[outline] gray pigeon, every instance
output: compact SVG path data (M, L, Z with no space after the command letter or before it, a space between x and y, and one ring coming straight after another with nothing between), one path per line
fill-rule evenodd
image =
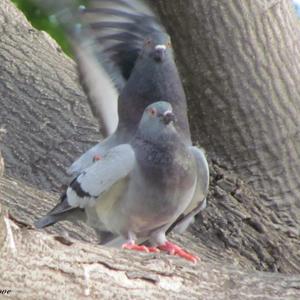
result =
M70 174L77 175L88 169L95 161L105 157L110 150L118 145L129 142L135 133L143 111L154 99L158 100L162 99L171 103L177 118L175 126L181 140L187 147L192 145L187 115L186 99L173 56L172 46L169 37L164 28L148 6L141 0L98 0L90 1L87 7L78 8L72 5L73 0L35 0L48 9L51 8L58 20L65 28L70 38L76 55L82 82L88 95L90 105L96 117L102 120L103 133L108 137L81 156L68 170ZM206 206L206 196L208 184L208 171L206 159L203 151L192 148L197 159L198 173L198 180L194 200L169 228L168 232L172 230L182 232L193 220L195 215ZM111 234L104 234L101 229L99 233L103 241L111 239ZM119 94L118 101L116 94L110 93L112 81ZM83 217L81 211L77 209L77 218ZM76 179L72 184L77 188ZM103 69L107 72L108 76L104 74Z
M55 14L58 21L63 24L71 40L76 58L82 83L88 96L90 105L95 116L102 121L101 127L104 134L107 138L85 153L68 169L69 174L76 175L89 166L97 159L105 155L110 148L122 143L127 143L136 131L138 123L146 107L154 101L164 100L172 104L175 113L177 117L176 128L184 142L191 146L190 132L187 115L187 108L185 95L175 62L170 38L166 31L152 11L142 0L103 0L89 1L86 7L82 7L78 10L73 6L71 0L37 0L41 5L60 11ZM117 90L118 100L116 95L111 93L111 82ZM107 76L103 73L103 69L107 72Z
M202 151L197 148L184 143L174 124L175 116L169 103L161 101L150 105L145 109L137 130L130 143L122 144L111 148L102 158L84 170L72 182L58 205L44 217L36 222L36 227L41 228L48 226L65 219L77 219L80 214L85 215L86 222L100 232L112 234L116 240L122 240L123 248L144 251L155 251L159 249L195 262L197 257L180 248L167 240L166 233L170 227L176 225L177 220L188 219L193 217L203 204L208 188L208 169L206 160ZM148 247L138 244L146 240L151 243L153 247ZM107 245L113 245L115 241L111 240Z

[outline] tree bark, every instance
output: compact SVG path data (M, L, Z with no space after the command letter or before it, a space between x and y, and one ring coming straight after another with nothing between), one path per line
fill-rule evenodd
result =
M9 220L10 229L13 233L7 240L0 252L0 289L10 290L10 296L14 299L77 299L96 299L240 299L298 299L300 295L300 276L286 275L254 271L246 271L247 267L240 268L238 259L233 257L232 263L228 264L228 254L220 254L195 243L195 237L187 235L177 238L177 242L190 246L194 252L202 250L202 261L196 265L186 262L181 259L162 254L140 254L130 251L122 251L99 246L92 243L78 241L78 238L85 239L89 228L64 227L68 232L73 234L76 240L67 235L62 236L63 228L49 229L53 234L48 234L34 230L30 225L35 217L37 206L43 201L47 205L56 199L48 193L39 191L16 181L5 179L0 180L0 185L2 193L0 201L11 205L11 212L18 220ZM15 205L11 198L16 196Z
M0 270L5 277L1 284L11 291L11 296L15 299L84 299L109 299L113 298L120 299L231 299L297 299L300 284L299 277L293 276L288 277L278 274L271 275L258 272L247 274L241 270L227 268L218 264L202 263L196 268L183 264L178 260L158 255L141 255L118 251L81 243L66 245L62 242L44 234L28 231L16 230L14 234L17 250L17 255L12 254L10 249L6 248L3 252L3 259ZM16 268L15 273L10 270Z
M1 0L0 13L0 34L1 38L0 61L0 93L1 98L0 121L1 132L3 137L2 150L6 163L6 173L47 190L57 190L66 179L65 169L85 150L92 146L100 136L98 132L98 125L92 116L84 94L78 83L75 63L63 53L54 40L45 33L33 29L24 16L14 9L9 0Z
M300 207L299 203L300 187L299 181L300 139L299 131L300 93L300 26L291 1L281 0L276 1L264 0L245 1L241 0L214 0L210 1L186 0L169 1L161 0L154 2L171 34L188 97L190 123L194 140L203 146L211 158L218 161L243 178L260 196L262 205L273 208L279 218L289 226L299 231L300 227Z
M99 138L96 121L92 119L85 97L77 82L75 65L46 34L33 29L24 18L8 0L1 0L0 11L0 133L4 134L1 147L6 165L5 178L0 179L0 203L9 208L10 225L13 231L15 246L14 251L7 233L7 219L0 228L4 229L6 241L0 251L0 289L12 289L13 299L48 299L85 298L84 293L89 291L91 298L149 298L230 299L298 299L300 295L300 276L276 273L279 272L293 274L300 272L299 254L300 244L298 223L288 213L284 219L283 206L266 201L272 196L267 185L264 197L256 192L256 180L262 182L269 176L262 167L260 179L243 171L249 160L249 168L254 165L252 156L237 168L233 163L243 151L248 135L245 136L240 150L226 134L238 132L236 127L241 118L239 105L249 105L236 96L234 106L230 94L235 95L238 84L233 84L235 68L238 75L244 61L232 65L232 71L224 57L224 69L207 54L188 56L190 51L222 44L215 40L222 37L210 34L218 28L217 16L223 16L220 12L212 19L208 18L199 30L206 40L198 40L193 32L191 42L182 40L178 32L172 29L184 24L180 14L191 13L185 22L199 22L194 14L198 14L203 22L200 3L205 11L210 3L215 3L214 13L226 5L225 1L188 1L191 6L182 6L187 1L159 1L159 8L165 18L174 24L170 29L189 98L191 122L195 139L208 150L208 155L214 159L211 165L211 184L208 208L186 234L171 236L176 242L201 256L202 261L196 266L160 253L156 256L139 254L95 246L96 238L91 229L82 224L76 226L68 223L59 224L40 233L32 228L32 222L52 207L58 200L59 195L50 190L59 191L62 184L68 181L64 170L73 160ZM212 126L208 116L215 109L216 117L221 118L220 103L224 99L223 129L216 123ZM92 269L88 286L84 278L84 267ZM251 31L247 38L243 37L243 42L251 44L255 32ZM221 70L228 73L222 82L216 81ZM224 98L217 97L219 88L225 89ZM289 207L297 214L296 202ZM223 39L226 48L233 40ZM228 121L230 110L236 119ZM174 20L173 13L178 13L178 19ZM211 88L211 94L207 93L204 88ZM199 88L194 74L198 74ZM224 153L219 149L224 142ZM252 16L259 6L254 6ZM269 82L278 82L276 77ZM245 89L245 98L250 97ZM267 8L265 13L269 16L270 12ZM213 106L208 99L214 99ZM279 7L287 8L285 3ZM255 271L272 271L272 273Z

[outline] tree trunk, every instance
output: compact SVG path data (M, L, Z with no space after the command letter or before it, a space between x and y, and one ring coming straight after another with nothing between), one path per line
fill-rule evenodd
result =
M84 94L77 81L76 67L74 62L64 54L54 40L45 33L35 30L17 10L12 8L12 4L7 0L1 0L0 11L0 34L1 38L0 59L0 94L1 98L0 121L0 127L3 138L2 152L6 162L6 170L8 174L45 189L59 189L62 182L66 182L66 174L65 169L85 150L92 146L99 137L97 122L93 119Z
M237 0L213 0L209 1L189 0L180 0L174 1L158 0L158 9L171 34L189 101L190 122L194 140L204 147L210 157L226 166L244 179L260 196L262 205L272 208L283 222L299 232L300 226L300 207L299 203L300 187L299 179L300 175L300 137L299 133L300 121L299 115L300 109L300 25L290 1L253 0L249 1Z
M245 24L257 12L260 5L253 4L250 14L245 13L248 1L243 1L243 10L234 9L235 14L229 14L231 6L221 14L222 8L227 7L226 1L188 1L189 5L184 5L187 1L159 1L159 8L165 20L174 24L170 28L189 99L191 122L195 140L206 147L209 156L215 160L211 165L211 182L209 206L189 231L182 235L171 235L176 242L201 256L202 261L196 266L166 255L145 255L95 246L96 238L91 229L84 225L60 224L41 232L32 229L32 222L52 207L58 200L58 195L48 190L60 190L61 185L68 181L65 170L75 158L98 140L97 122L92 119L85 97L77 82L75 65L46 34L33 29L23 17L8 0L1 0L0 11L0 133L4 134L1 147L6 165L5 178L0 180L0 203L9 209L9 215L0 210L0 289L10 289L14 299L54 298L63 299L70 298L83 299L85 293L90 293L91 298L154 298L222 299L226 298L249 299L297 299L300 295L300 277L277 273L300 273L299 252L300 247L298 222L288 215L284 219L283 208L279 202L268 202L273 196L267 185L263 186L264 180L277 169L264 169L263 162L252 163L256 156L260 155L258 145L249 143L259 132L259 121L254 122L249 129L251 135L239 136L251 118L260 118L261 111L243 117L242 124L240 113L250 105L249 99L256 76L269 76L275 91L279 82L268 64L260 75L262 66L257 62L257 71L243 76L255 76L249 82L249 87L243 91L247 103L241 102L242 87L240 81L240 68L253 64L253 60L238 54L230 69L228 60L230 56L227 49L231 44L250 45L256 41L255 32L250 25L248 37L235 33L242 25L232 25L230 39L225 37L225 25L220 25L222 19L227 24L236 18L242 22L240 11L244 12ZM183 39L179 32L204 21L199 30L200 40L191 32L191 41ZM265 149L279 137L264 133L258 143L266 143ZM265 86L257 83L257 96L254 100L262 106ZM282 57L284 76L290 75L295 66L286 64ZM253 173L247 173L247 164L260 168L259 178ZM274 7L266 7L261 20L272 17ZM246 142L252 146L253 156L246 157ZM88 284L84 276L84 268L92 270ZM254 191L259 186L266 191L264 197ZM282 170L287 170L286 159L273 162L283 164ZM277 13L281 15L288 6L283 3ZM211 14L205 14L211 2L216 4L211 10ZM275 108L278 93L271 92ZM295 201L289 205L294 212L298 213ZM227 101L222 102L223 115L219 117L222 98ZM222 120L223 127L218 122L212 123L215 118ZM280 36L286 34L282 28L277 32ZM236 166L235 161L242 162L242 154L244 158L243 164ZM185 25L182 18L190 13ZM284 85L298 78L290 78ZM266 123L275 121L273 116ZM203 51L209 46L209 54ZM274 271L269 273L255 270ZM272 28L267 21L266 28ZM211 33L220 30L218 35ZM280 19L283 23L288 17ZM175 21L173 14L178 14ZM225 53L220 50L221 45Z

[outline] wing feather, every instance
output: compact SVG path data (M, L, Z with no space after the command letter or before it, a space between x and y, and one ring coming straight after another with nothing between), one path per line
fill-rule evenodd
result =
M77 2L73 0L34 0L38 5L54 15L56 20L63 26L70 40L74 50L80 76L81 83L88 97L90 106L94 115L99 121L100 125L100 129L104 137L111 135L116 129L118 122L118 102L117 95L121 92L127 81L134 67L135 63L144 44L145 35L155 32L165 32L164 28L149 6L142 0L95 0L89 1L86 7L81 6L78 8Z
M136 161L134 152L131 146L127 144L123 144L113 148L109 151L103 159L97 161L80 174L72 183L67 190L67 195L68 203L73 207L79 207L83 208L87 206L93 206L96 201L101 201L101 195L109 190L114 185L128 176L134 167Z
M196 162L197 168L197 182L195 192L190 204L186 209L169 228L166 233L168 233L174 229L177 232L183 232L194 220L194 216L198 214L198 213L206 208L207 201L206 198L208 192L209 184L209 169L206 157L204 152L202 149L195 147L190 147L190 150L193 154Z

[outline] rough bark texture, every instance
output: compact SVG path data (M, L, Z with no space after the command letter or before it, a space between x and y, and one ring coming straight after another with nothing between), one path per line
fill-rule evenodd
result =
M299 163L300 155L299 115L300 109L300 25L290 0L256 0L252 1L234 0L214 0L210 1L186 0L169 1L159 0L156 5L171 34L182 73L189 102L191 126L194 140L200 143L207 151L210 157L219 161L240 176L258 192L264 206L273 208L280 219L287 225L300 230L300 207L299 203L300 185L299 181L300 173Z
M1 0L0 11L0 34L1 38L0 59L0 93L1 97L0 126L3 139L2 151L6 162L6 174L20 178L41 188L52 189L59 189L59 182L65 182L66 178L65 168L78 156L92 145L99 137L98 128L92 117L86 102L86 97L78 86L75 63L64 54L56 43L46 33L35 30L18 11L14 9L8 0Z
M190 101L194 140L204 145L213 161L211 165L211 189L208 208L187 233L180 236L171 236L174 240L202 257L202 262L195 266L166 255L145 255L103 248L95 245L96 241L94 233L85 225L74 226L66 223L40 232L32 229L32 221L52 207L57 201L58 195L48 190L59 190L62 183L68 182L64 171L75 158L98 139L97 122L93 122L85 97L78 85L74 62L65 56L47 35L33 29L8 0L1 0L0 11L0 132L3 136L2 150L6 165L6 177L0 180L0 203L9 208L9 215L15 242L15 249L7 229L8 216L0 211L0 289L12 289L10 296L14 299L64 299L68 298L81 299L89 292L91 298L129 298L234 299L300 299L300 276L283 274L277 272L295 274L300 272L299 253L299 228L291 209L299 216L295 201L290 202L289 210L275 201L271 190L263 183L276 168L264 169L264 161L259 160L255 165L259 150L256 144L251 144L257 135L261 122L247 123L250 118L259 118L261 111L252 103L255 113L243 115L243 123L239 124L241 110L248 106L253 83L258 82L256 102L267 101L262 96L268 94L255 77L269 74L270 79L265 81L274 84L272 96L276 108L277 88L281 91L276 73L272 73L269 64L264 65L265 72L259 63L253 73L243 75L249 82L249 95L240 82L240 68L252 65L256 61L254 56L244 60L236 54L237 61L229 61L228 47L236 43L242 47L255 42L263 27L271 28L271 23L290 21L289 28L294 24L282 13L290 7L277 0L280 10L265 5L265 14L268 22L246 32L242 40L242 34L233 34L243 26L231 20L246 18L258 18L256 14L261 6L257 1L179 1L159 1L159 9L171 25L170 29ZM188 28L199 28L198 37L193 31L191 41L181 39L180 33ZM91 270L89 283L84 280L84 267ZM282 76L286 76L295 67L289 64L281 67L287 69ZM225 3L244 3L241 10ZM260 161L262 168L258 177L251 166L259 167ZM282 25L277 34L288 39ZM289 165L276 159L277 164L282 163L283 173ZM258 142L262 143L266 134L263 130ZM253 156L247 156L247 147L253 150ZM289 84L295 78L291 78L285 83L282 78L282 85ZM265 143L274 143L271 134ZM244 154L244 163L236 165ZM223 24L229 24L230 19L233 25L229 29ZM240 136L243 131L250 125L244 137ZM6 235L6 241L1 249L1 241ZM222 123L211 123L215 117ZM247 160L251 174L246 172ZM219 25L224 15L226 23ZM254 190L260 183L259 193ZM253 7L247 7L248 2L253 3ZM276 13L283 17L277 20ZM246 8L253 13L246 14ZM206 46L211 56L205 52ZM260 189L265 189L264 197ZM177 13L176 20L171 16ZM239 78L234 73L235 68ZM252 81L248 78L252 74Z
M16 249L12 250L7 243L2 251L0 272L6 276L1 280L1 285L11 291L10 296L14 299L266 299L297 299L299 295L300 280L299 276L288 276L258 272L247 273L235 267L230 267L214 263L203 262L195 267L185 263L179 259L167 257L163 255L145 255L129 252L114 250L79 242L73 244L61 239L56 239L51 236L29 230L13 229Z

